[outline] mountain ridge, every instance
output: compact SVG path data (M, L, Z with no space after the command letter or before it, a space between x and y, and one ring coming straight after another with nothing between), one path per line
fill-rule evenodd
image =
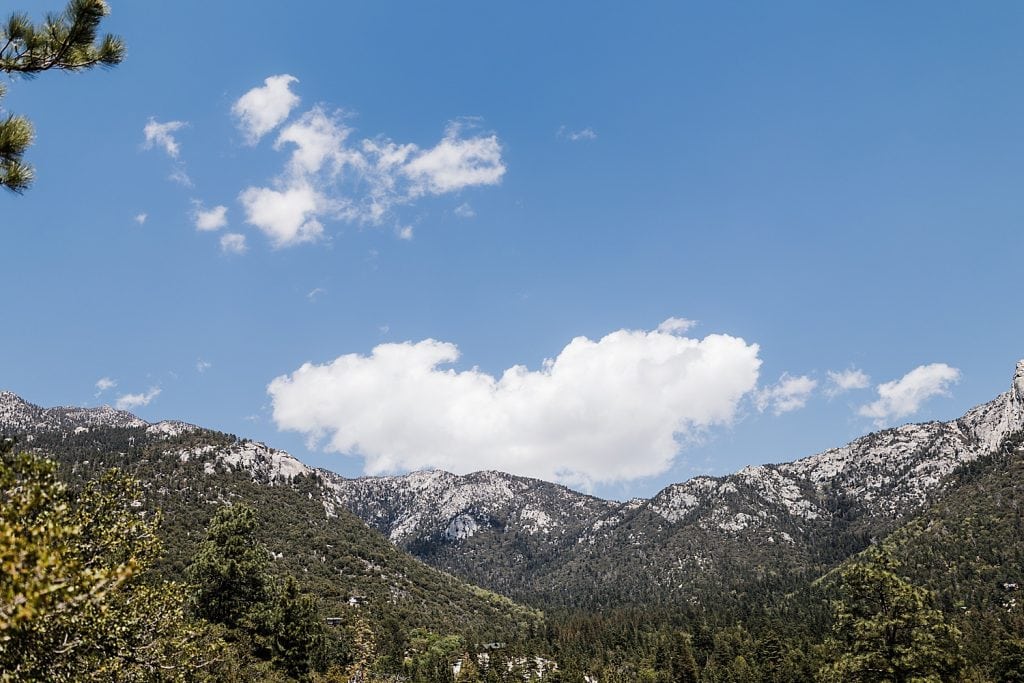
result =
M255 482L290 481L301 475L316 475L319 500L327 517L347 511L420 560L492 590L537 604L561 604L581 586L588 586L588 597L606 604L653 598L674 601L715 579L714 568L733 567L733 573L766 581L788 581L790 575L824 570L887 532L938 494L951 472L993 450L1005 438L1024 427L1024 360L1017 363L1009 390L953 420L908 424L869 433L844 445L789 462L748 466L725 476L700 476L667 486L650 498L620 502L603 500L551 482L489 470L462 475L436 470L391 476L348 478L306 465L286 452L250 440L198 442L173 448L178 460L200 464L205 475L243 471ZM20 429L31 440L31 429L84 431L97 426L144 428L149 435L166 439L200 428L167 421L151 424L128 413L111 409L39 408L8 392L0 393L0 430ZM721 585L706 592L720 594Z

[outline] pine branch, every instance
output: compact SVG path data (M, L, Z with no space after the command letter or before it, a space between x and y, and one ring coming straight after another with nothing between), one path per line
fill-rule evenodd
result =
M23 13L13 13L0 29L0 72L31 78L41 72L51 70L79 71L97 67L111 67L121 62L125 54L125 45L119 37L109 34L97 40L99 24L110 12L105 0L70 0L62 14L48 14L39 28ZM31 183L34 175L31 167L22 161L23 154L31 144L33 136L31 125L24 117L10 116L4 121L0 121L0 186L17 193L24 191ZM0 83L0 98L5 93Z
M97 30L102 19L110 12L104 0L71 0L63 14L47 16L42 27L35 27L24 14L12 14L0 36L5 43L0 52L0 71L28 76L51 69L77 71L99 66L113 66L123 61L125 50L124 42L116 35L107 35L97 41Z

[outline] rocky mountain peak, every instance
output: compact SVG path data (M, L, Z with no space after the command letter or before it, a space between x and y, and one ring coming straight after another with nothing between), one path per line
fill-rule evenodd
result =
M67 406L44 408L29 402L11 391L1 391L0 396L0 430L30 436L35 433L67 431L71 430L84 431L99 427L122 428L148 428L149 423L128 412L116 409L108 405L96 407L83 407Z
M1015 396L1018 402L1024 403L1024 358L1017 362L1013 385L1013 387Z

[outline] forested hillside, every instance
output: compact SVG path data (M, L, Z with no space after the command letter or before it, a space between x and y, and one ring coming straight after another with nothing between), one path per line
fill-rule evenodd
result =
M516 680L532 675L548 680L753 681L845 680L869 644L850 636L857 620L875 616L864 586L887 586L897 604L909 604L911 652L925 653L909 664L943 680L1011 680L1024 658L1024 621L1020 616L1024 459L1020 430L1008 434L986 455L977 452L992 436L967 438L971 420L884 432L855 442L907 458L866 497L851 494L854 478L843 468L845 486L794 485L786 479L809 462L751 468L726 478L700 478L666 490L650 501L608 503L543 482L490 472L462 477L433 472L388 479L344 480L259 443L181 423L149 425L127 414L38 408L7 396L0 409L6 432L20 431L19 447L55 460L59 476L76 496L112 469L139 482L137 492L122 501L132 515L155 528L162 548L147 556L142 582L202 591L200 566L220 567L213 529L244 526L268 588L257 604L292 605L315 624L320 654L307 673L288 673L265 643L267 622L251 615L226 626L204 613L199 599L194 623L216 626L188 642L238 650L236 670L265 664L275 675L335 678L357 670L384 680L443 681ZM1001 396L996 419L990 404L971 413L983 424L1009 425L1017 419L1018 395ZM395 547L396 542L457 573L504 590L531 609L423 564ZM949 472L910 489L905 462L924 468L946 467ZM363 491L358 511L377 518L374 530L345 508L353 500L348 480ZM896 509L885 496L891 490L916 492ZM251 522L219 518L228 510L252 510ZM831 452L808 464L843 461ZM936 435L916 443L907 434Z

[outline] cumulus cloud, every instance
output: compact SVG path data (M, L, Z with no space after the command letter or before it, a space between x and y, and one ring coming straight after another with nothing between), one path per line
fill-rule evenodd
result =
M560 128L557 134L559 138L567 139L573 142L593 140L598 137L595 131L589 127L579 130L574 131L563 125Z
M403 240L412 240L414 236L414 230L413 226L402 226L397 231L398 237Z
M385 137L356 139L344 113L317 105L281 127L273 146L288 155L280 173L264 186L249 186L238 195L249 223L267 234L276 248L314 241L322 235L324 220L379 224L396 206L407 204L425 196L453 193L471 187L498 184L506 171L500 142L495 134L474 134L469 123L462 121L449 124L442 139L432 147L423 148L413 143L397 143ZM281 107L282 114L264 133L283 123L289 114Z
M222 252L232 254L244 254L247 250L246 238L244 234L235 233L227 233L220 237L220 244Z
M460 137L461 126L451 125L443 140L432 148L415 154L402 168L402 173L413 181L409 191L412 196L427 194L441 194L457 191L467 187L481 185L493 185L499 183L506 170L501 158L501 146L496 135L484 136L465 139Z
M204 373L212 367L212 363L199 358L196 363L196 369L200 374Z
M369 355L347 354L325 364L307 363L291 374L277 377L268 386L277 428L304 433L312 444L326 442L327 449L364 458L364 471L373 474L437 467L460 473L489 468L581 485L628 480L666 472L684 443L713 427L731 424L740 400L756 388L760 363L758 345L717 333L697 340L661 330L645 331L619 330L595 341L579 336L535 371L517 364L496 377L477 368L458 370L451 367L461 356L455 344L432 340L377 345Z
M145 393L125 394L118 397L115 403L115 407L120 410L128 410L149 405L151 401L161 394L161 390L159 387L152 387Z
M272 245L276 248L317 240L323 235L323 227L317 217L327 204L325 198L307 183L299 183L281 190L266 188L248 188L238 197L245 211L247 222L259 229L270 238Z
M266 134L286 120L301 99L290 90L291 83L299 81L295 77L285 74L265 78L263 86L251 89L236 101L232 108L232 112L235 116L239 127L245 135L249 144L255 144Z
M826 394L830 397L834 397L849 391L854 390L867 389L870 385L870 377L861 370L854 368L842 371L828 371L827 373L829 384Z
M138 213L134 218L135 222L140 225L144 225L148 217L147 213Z
M959 370L944 363L935 363L917 367L899 379L878 385L877 390L879 398L874 402L861 406L858 412L861 416L872 418L877 426L884 426L894 420L907 417L918 412L924 402L935 396L950 396L949 386L959 381L961 374Z
M776 415L803 408L817 386L817 381L807 376L791 376L787 373L783 373L778 382L757 392L755 399L756 406L761 413L769 409Z
M194 202L195 210L194 208L193 216L196 229L202 231L215 231L224 227L228 224L227 217L227 207L220 205L214 207L210 209L205 209L201 202Z
M95 384L97 391L95 395L97 397L101 394L117 386L117 381L108 377L101 377Z
M170 158L178 159L180 147L173 134L188 124L182 121L171 121L160 123L151 117L144 128L144 148L149 149L156 147L162 148Z
M454 209L455 215L461 218L468 219L475 217L476 215L475 211L469 203L463 203Z

